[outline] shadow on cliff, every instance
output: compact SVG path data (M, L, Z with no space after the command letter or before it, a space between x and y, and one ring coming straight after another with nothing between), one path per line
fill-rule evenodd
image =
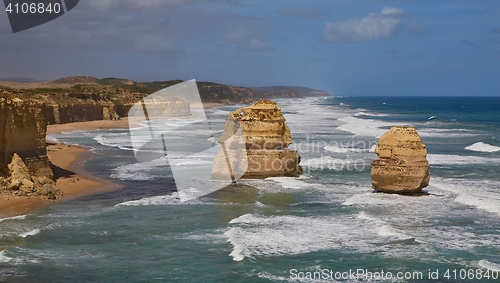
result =
M77 174L76 173L62 168L58 166L51 163L50 162L50 167L52 170L54 174L54 180L55 180L62 177L67 178L68 178Z

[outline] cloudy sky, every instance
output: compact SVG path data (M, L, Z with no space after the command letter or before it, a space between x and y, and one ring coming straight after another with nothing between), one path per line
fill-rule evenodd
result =
M97 77L119 77L142 81L179 79L217 82L244 86L299 85L325 90L334 95L352 96L361 95L500 95L500 1L430 0L367 0L363 1L345 0L298 1L290 0L257 1L233 0L83 0L67 14L46 24L18 33L12 34L6 13L0 12L0 77L24 77L46 80L72 75L85 75Z

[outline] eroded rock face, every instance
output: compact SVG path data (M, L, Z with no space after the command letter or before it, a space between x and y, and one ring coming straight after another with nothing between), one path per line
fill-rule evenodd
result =
M18 98L0 97L0 171L4 170L15 152L22 158L28 169L30 174L36 176L45 176L52 179L53 174L50 168L48 158L46 154L46 133L47 121L45 115L45 105L40 101L22 100Z
M168 95L164 97L152 99L149 96L146 102L147 110L151 118L157 117L158 118L181 117L191 116L192 114L190 108L190 102L181 96Z
M45 105L41 102L29 100L22 100L18 98L5 97L0 97L0 194L5 195L27 196L42 195L41 190L45 184L53 184L53 174L46 152L46 141L45 141L47 121L45 115ZM58 192L59 197L63 192Z
M410 194L416 194L421 193L422 189L428 185L430 178L426 156L427 152L425 146L417 132L413 127L407 126L393 126L390 130L381 136L374 152L380 157L371 163L371 167L372 187L376 190L389 193Z
M37 195L44 195L51 199L60 198L63 194L62 190L52 188L54 181L44 176L41 177L30 175L28 168L18 154L14 154L11 161L8 165L8 177L4 178L0 177L0 188L3 195L27 196L29 197ZM46 189L50 186L50 190Z
M265 100L254 103L248 107L242 108L230 113L225 125L223 136L219 140L220 143L228 139L241 129L243 136L246 152L248 167L242 178L262 178L280 176L290 176L294 177L302 174L302 169L299 165L300 161L300 155L295 151L286 148L292 143L292 137L279 106L274 102L268 100ZM220 151L214 161L212 176L216 178L223 168L228 166L225 158L224 153Z

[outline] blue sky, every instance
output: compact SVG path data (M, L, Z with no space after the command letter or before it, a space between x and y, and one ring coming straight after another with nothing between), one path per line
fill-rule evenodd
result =
M0 13L0 77L26 77L48 80L71 75L87 75L97 77L119 77L142 81L178 79L216 82L245 86L298 85L325 90L334 95L348 96L365 95L471 95L500 95L500 1L378 0L354 1L341 0L315 1L173 0L83 0L69 13L49 23L15 34L11 32L6 13Z

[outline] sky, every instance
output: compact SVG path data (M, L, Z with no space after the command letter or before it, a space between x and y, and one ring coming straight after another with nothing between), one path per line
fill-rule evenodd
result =
M47 80L68 76L116 77L142 81L181 79L185 80L210 81L241 86L264 86L281 85L304 86L327 91L336 96L394 95L399 96L485 96L500 96L500 1L444 0L320 0L301 1L289 0L213 0L82 0L72 11L50 22L18 33L12 33L6 12L0 11L0 78L19 77Z

